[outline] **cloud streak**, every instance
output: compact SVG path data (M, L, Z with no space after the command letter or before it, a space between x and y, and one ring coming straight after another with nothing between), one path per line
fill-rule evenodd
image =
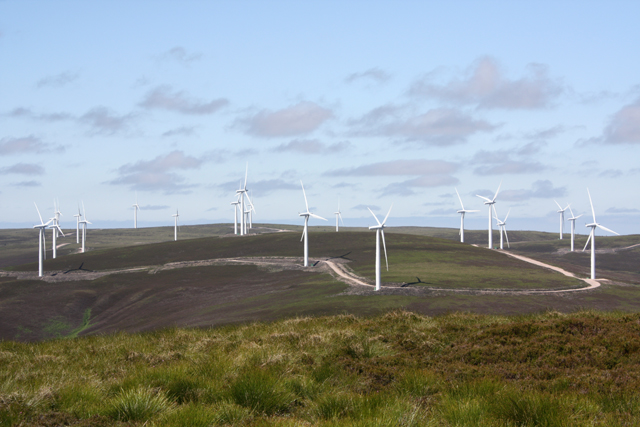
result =
M274 152L290 152L304 154L331 154L343 151L349 148L352 145L346 141L339 142L332 144L325 144L316 139L307 140L303 139L296 139L286 143L280 144L273 149Z
M229 101L225 98L220 98L207 101L198 100L189 98L183 91L173 91L171 87L167 85L163 85L152 89L138 105L146 109L160 109L177 112L189 115L203 115L212 114L216 112L229 104Z
M22 163L18 163L11 166L0 168L0 174L11 174L34 175L43 175L45 170L42 166L35 164Z
M49 87L53 87L55 88L64 86L78 79L79 75L76 73L72 73L67 71L56 75L50 76L45 77L39 80L36 85L38 88Z
M435 99L455 105L475 105L479 108L488 109L505 109L509 110L524 109L542 109L551 107L553 103L564 91L564 87L560 82L549 77L547 67L541 64L530 63L526 68L526 75L517 79L510 79L506 77L495 59L489 56L484 56L475 61L462 76L456 76L444 83L436 83L434 72L415 82L409 89L409 94L413 96Z
M60 153L65 151L64 146L55 146L47 143L43 143L40 138L31 135L25 137L11 138L4 138L0 139L0 155L15 155L25 153L43 153L56 152Z
M286 137L304 135L313 132L329 119L333 117L332 111L322 107L315 103L307 101L304 101L286 108L274 111L268 109L264 109L255 114L237 121L235 125L244 129L244 132L250 135L269 138L274 137Z

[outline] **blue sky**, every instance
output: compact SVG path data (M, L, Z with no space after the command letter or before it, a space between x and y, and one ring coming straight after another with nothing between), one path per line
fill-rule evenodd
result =
M638 53L640 2L563 2L281 1L136 1L0 1L0 224L7 226L36 223L34 201L51 217L54 197L59 198L64 221L71 223L78 202L84 201L88 219L98 226L131 224L136 191L141 207L140 225L172 224L171 213L179 207L184 223L232 221L235 192L249 162L249 186L257 210L255 221L302 222L297 214L305 208L299 181L303 180L313 212L331 219L339 200L347 225L367 225L368 206L384 215L391 204L395 204L388 225L458 226L456 187L468 209L483 209L465 220L470 228L486 228L486 211L476 194L491 195L502 181L497 207L501 217L511 208L507 229L557 230L556 200L580 213L590 211L586 188L591 190L599 222L621 233L640 233L640 61ZM586 234L586 216L577 221L577 228Z

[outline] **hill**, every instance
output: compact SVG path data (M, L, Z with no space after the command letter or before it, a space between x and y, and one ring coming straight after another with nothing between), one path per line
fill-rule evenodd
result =
M565 314L551 311L535 315L507 317L456 313L432 318L400 310L375 317L336 316L324 317L299 317L271 323L257 323L208 329L175 328L140 334L118 334L34 343L0 342L0 426L175 426L248 425L271 426L317 425L322 426L614 426L636 425L639 413L640 315L587 311Z
M636 286L638 273L616 271L632 280L624 282L605 282L600 288L584 292L549 292L585 288L582 282L508 257L503 253L444 239L415 234L414 228L387 233L390 271L383 270L384 290L376 294L370 288L344 283L327 266L327 260L338 263L366 282L374 279L375 234L366 231L319 232L312 228L309 252L318 265L305 269L300 266L301 245L298 233L279 232L241 237L232 235L229 226L210 226L207 232L219 236L140 245L138 231L113 230L104 243L99 243L97 230L93 238L103 249L96 248L83 254L70 254L45 262L46 280L37 280L35 263L9 267L0 280L0 337L4 339L33 340L119 331L142 331L171 326L206 326L260 320L270 320L299 315L326 315L346 312L361 315L373 315L396 307L431 315L460 311L497 314L531 313L551 308L566 312L581 307L636 311L640 301ZM543 235L533 242L513 242L518 252L550 257L552 263L562 263L569 271L582 272L580 263L562 261L568 256L532 250L542 243L554 248L559 244ZM625 265L637 257L637 249L615 252L614 259L626 258ZM569 255L580 262L589 257L586 253ZM153 239L153 230L145 230L149 239Z

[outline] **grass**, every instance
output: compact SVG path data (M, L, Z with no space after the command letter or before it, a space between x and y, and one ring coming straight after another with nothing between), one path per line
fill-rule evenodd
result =
M187 426L235 425L404 426L632 426L640 415L640 373L636 368L640 360L640 314L607 313L591 311L563 314L553 311L524 316L494 316L457 313L432 318L401 310L374 317L339 316L290 318L272 323L255 323L209 329L175 328L140 334L123 333L34 343L0 342L0 426L72 425Z

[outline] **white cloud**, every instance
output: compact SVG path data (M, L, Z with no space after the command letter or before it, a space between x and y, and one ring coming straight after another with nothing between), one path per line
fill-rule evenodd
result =
M625 106L620 110L614 114L610 122L605 129L602 138L605 143L612 144L640 144L640 98L633 103Z
M33 180L29 181L24 181L11 183L12 186L19 187L37 187L41 186L41 183Z
M200 167L204 160L190 156L186 156L182 151L174 151L166 155L157 157L148 161L141 161L131 164L126 164L117 169L117 173L121 176L107 183L114 185L127 185L136 190L149 191L161 191L167 194L179 193L186 194L190 192L190 189L196 185L184 184L185 178L172 171L181 170L196 169Z
M352 168L338 169L325 172L323 175L328 176L377 176L400 175L432 175L449 174L454 172L458 169L459 165L452 162L437 160L416 159L414 160L396 160L392 161L375 163Z
M78 79L79 75L76 73L72 73L67 71L56 75L50 76L45 77L39 80L36 85L38 88L45 87L61 87L74 81Z
M201 59L202 55L201 53L188 53L184 47L179 46L175 46L161 55L160 59L177 61L178 62L187 65L193 62Z
M184 114L197 115L211 114L230 104L226 98L220 98L209 101L204 101L191 99L182 91L172 91L170 86L165 85L156 87L150 91L139 105L144 108L151 109L161 109L179 112Z
M44 175L44 168L41 166L36 164L18 163L11 166L0 168L0 174L12 174L35 175Z
M333 144L325 144L316 139L307 140L303 139L295 139L286 144L284 143L277 146L272 150L276 152L294 152L304 154L331 154L345 150L350 147L351 144L347 141L338 142Z
M38 138L30 134L29 136L16 138L4 138L0 139L0 155L10 155L31 152L37 153L60 152L64 152L64 147L60 146L54 146L48 143L44 143Z
M547 67L541 64L528 64L526 76L516 79L510 79L505 76L498 63L494 58L487 56L480 58L473 63L462 76L457 76L444 83L434 83L434 73L429 74L413 84L408 93L412 95L429 98L433 98L456 105L475 105L479 108L494 109L537 109L550 107L555 99L565 91L561 83L548 77Z
M528 200L532 198L557 198L566 196L567 192L566 187L554 187L550 180L537 180L532 185L532 189L507 190L501 191L498 196L498 199L506 201L521 201ZM493 196L494 192L490 194Z
M382 84L387 82L391 78L390 74L379 68L375 67L360 73L353 73L346 77L345 80L346 83L351 83L362 80L367 81L372 81L378 84Z
M91 127L95 133L102 134L111 134L128 129L130 124L135 118L135 114L118 115L112 112L105 107L100 106L92 109L78 118L78 121Z
M192 127L183 126L173 129L172 129L163 133L162 134L163 137L182 136L190 136L192 135L196 132L194 131L195 127L191 126Z
M425 113L404 119L399 117L405 108L391 105L386 105L372 110L361 118L350 122L352 129L351 133L358 136L386 136L402 138L406 141L419 141L429 145L446 146L466 142L467 138L479 132L488 132L494 130L497 126L483 120L476 120L464 113L455 109L443 108L431 109Z
M237 121L236 124L245 130L247 134L264 137L281 137L302 135L307 134L315 130L328 120L333 117L332 111L322 107L312 102L305 101L284 109L273 111L266 109L260 111L252 116Z

